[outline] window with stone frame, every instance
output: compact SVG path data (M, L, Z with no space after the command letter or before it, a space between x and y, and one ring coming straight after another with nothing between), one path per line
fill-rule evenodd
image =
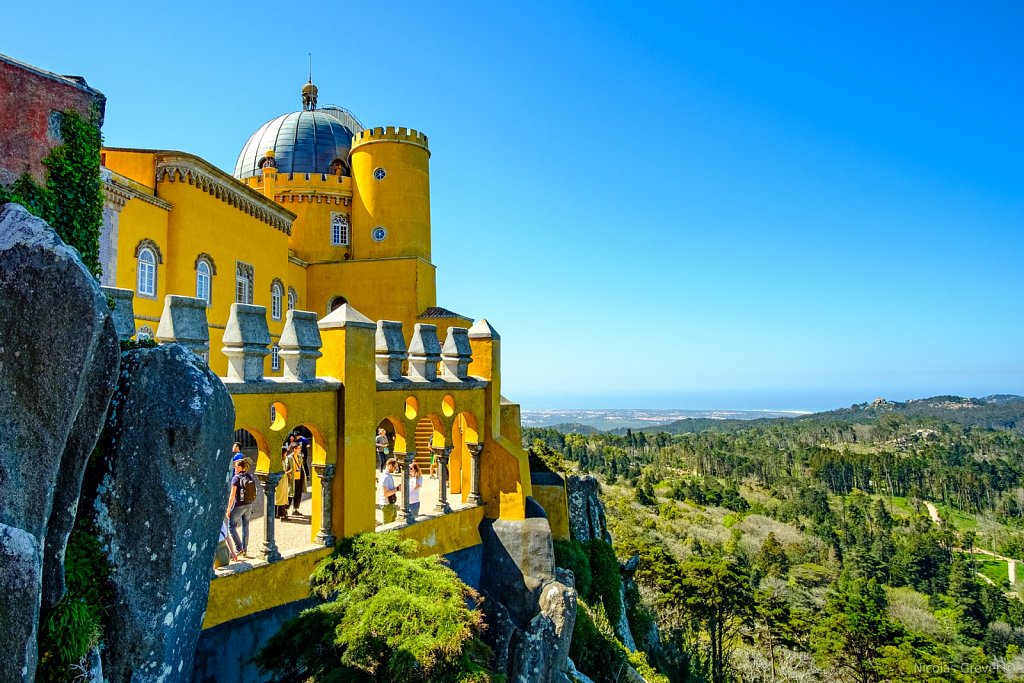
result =
M280 346L276 343L271 346L271 367L272 371L279 371L281 366L280 361Z
M254 280L254 266L238 261L236 261L236 303L253 304Z
M138 296L151 299L156 298L158 287L158 267L163 261L161 251L158 244L149 238L144 238L136 245L135 254L137 261L136 284L136 292Z
M275 279L271 287L271 318L274 320L281 320L282 316L282 308L284 293L284 288L280 280Z
M349 242L349 222L346 215L338 213L331 213L331 244L335 246L348 246Z
M298 299L297 292L293 288L289 287L287 297L287 310L295 310L297 307Z

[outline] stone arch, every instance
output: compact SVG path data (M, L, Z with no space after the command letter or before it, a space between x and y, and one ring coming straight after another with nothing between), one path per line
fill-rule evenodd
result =
M135 258L138 258L143 249L149 249L154 253L157 265L163 265L163 259L162 252L158 244L153 240L149 238L144 238L139 241L135 248L134 253Z
M390 451L392 455L396 452L406 452L408 444L406 429L403 420L396 416L386 416L378 422L377 428L383 427L388 437Z
M255 471L264 472L269 471L270 462L268 442L262 430L251 425L235 425L234 440L242 443L242 451L255 465Z
M464 503L467 499L472 487L472 456L466 444L479 442L479 435L476 418L467 410L456 414L452 427L452 448L449 463L449 476L450 490L452 494L460 494Z

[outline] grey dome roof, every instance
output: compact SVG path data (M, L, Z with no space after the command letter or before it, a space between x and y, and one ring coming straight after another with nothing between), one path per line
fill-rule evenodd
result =
M233 175L239 180L259 174L258 163L268 149L274 149L277 169L281 173L327 173L332 162L340 158L347 166L354 126L361 129L354 117L343 118L332 110L336 109L347 114L339 108L331 108L327 110L299 111L280 116L266 123L252 134L239 155Z

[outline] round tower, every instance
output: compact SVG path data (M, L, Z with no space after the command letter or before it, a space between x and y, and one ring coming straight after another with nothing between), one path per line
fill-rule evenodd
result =
M419 257L429 262L431 256L429 169L428 165L429 155L427 136L413 129L389 127L362 130L353 135L350 160L353 183L352 222L353 229L352 242L356 258Z

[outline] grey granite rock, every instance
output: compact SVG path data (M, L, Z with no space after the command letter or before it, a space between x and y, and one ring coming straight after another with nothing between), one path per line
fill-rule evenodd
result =
M600 498L600 485L597 479L589 475L584 477L573 476L567 477L568 510L570 531L573 539L583 542L593 539L602 539L610 543L611 539L608 532L604 508Z
M27 683L34 680L37 661L37 639L41 568L40 548L36 538L26 531L0 523L0 592L4 597L3 607L0 611L0 643L3 647L3 654L0 658L0 681L22 681Z
M484 546L484 566L481 586L492 595L501 597L514 623L521 627L527 625L539 611L539 600L543 585L555 578L554 554L549 522L543 518L520 520L485 520L480 527Z
M232 403L225 387L200 359L178 344L124 352L119 382L100 442L102 459L91 467L85 490L97 492L91 511L111 563L115 602L103 657L104 676L111 682L188 681L205 606L219 526L223 515L226 496L225 473L228 467L234 416Z
M18 204L8 204L0 208L0 326L0 414L6 416L0 423L0 523L29 534L38 548L46 548L49 580L43 583L42 555L34 571L39 579L34 583L19 583L26 595L4 594L8 604L36 608L36 617L23 612L17 632L0 632L4 652L30 652L28 667L34 670L35 642L22 643L22 626L35 632L39 605L56 603L63 591L62 560L83 471L110 396L111 380L117 373L117 340L107 303L94 276L83 265L77 252L63 243L46 223L30 214ZM0 561L0 575L8 574L10 558Z

